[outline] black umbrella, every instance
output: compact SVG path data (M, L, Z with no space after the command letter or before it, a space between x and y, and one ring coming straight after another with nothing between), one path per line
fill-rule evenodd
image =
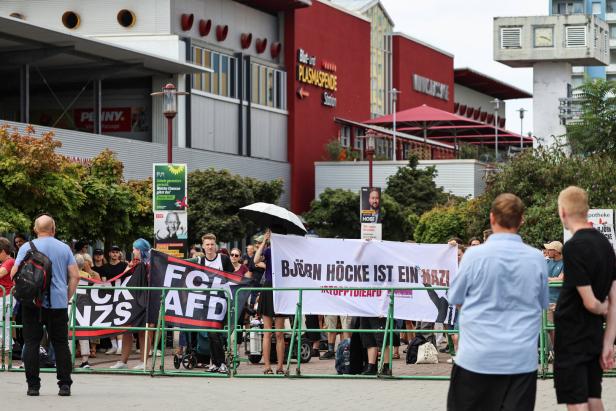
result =
M250 220L261 227L269 227L274 233L287 234L305 235L307 231L299 217L295 214L282 207L267 203L259 202L239 209L240 215Z

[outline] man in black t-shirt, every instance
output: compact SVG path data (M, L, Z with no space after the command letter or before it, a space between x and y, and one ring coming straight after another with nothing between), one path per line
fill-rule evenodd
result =
M569 187L560 193L558 201L560 219L573 236L563 247L564 273L564 282L557 304L554 318L555 326L555 342L554 381L558 403L565 403L571 409L603 410L601 395L602 370L600 361L603 345L603 317L608 311L608 293L611 297L616 290L613 286L616 276L614 251L610 243L600 232L589 226L587 221L588 205L588 195L583 189L576 187ZM610 300L616 303L616 295ZM612 304L612 310L616 304Z
M119 246L114 245L110 248L109 257L109 262L102 267L99 273L101 277L104 281L113 279L114 278L122 273L126 270L127 264L126 262L121 261L121 250Z

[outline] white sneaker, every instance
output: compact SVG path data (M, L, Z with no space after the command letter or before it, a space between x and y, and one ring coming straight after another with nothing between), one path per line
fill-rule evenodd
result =
M109 368L112 369L126 369L128 368L127 364L121 361L118 361L118 362Z
M145 370L145 364L143 362L139 362L136 366L133 367L133 370Z
M213 364L211 365L207 368L208 373L209 372L218 372L219 368L220 367L218 367Z
M116 352L114 353L117 355L121 355L122 353L122 347L118 347Z
M449 364L453 364L455 360L455 357L450 357L452 358L449 358L446 362Z
M220 367L218 368L217 372L220 373L225 374L229 371L225 363L222 363Z
M109 355L116 354L118 350L116 349L118 348L111 348L106 351L105 352L106 355Z

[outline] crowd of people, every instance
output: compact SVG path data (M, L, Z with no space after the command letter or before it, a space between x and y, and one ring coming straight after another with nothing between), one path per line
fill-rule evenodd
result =
M601 371L613 368L616 327L616 258L608 239L587 224L588 198L585 190L569 186L559 197L559 215L563 224L574 236L564 245L557 240L544 244L543 252L524 244L518 232L523 222L524 204L514 194L502 194L493 202L490 214L491 229L484 232L482 239L473 238L466 244L454 237L448 243L458 249L459 270L446 294L427 291L438 312L433 323L396 320L393 359L400 358L401 343L411 344L416 329L434 331L430 341L442 352L455 352L448 399L448 410L504 409L530 410L534 408L538 358L538 340L543 309L555 326L549 337L550 358L553 362L557 400L573 409L601 410ZM149 268L151 246L144 238L133 242L132 258L127 262L119 246L111 246L107 259L103 250L96 247L89 256L89 244L77 242L73 249L55 238L55 222L49 215L42 215L34 221L35 240L29 242L24 235L15 235L12 242L0 236L0 282L6 297L13 286L12 279L29 250L39 250L51 259L53 270L50 291L39 310L28 305L10 307L8 298L4 298L3 315L24 326L9 336L6 320L1 346L22 345L21 355L25 368L29 395L39 395L39 356L44 324L50 353L55 359L60 395L70 395L72 365L68 344L68 304L76 289L79 278L108 281L132 270ZM202 236L200 245L192 246L187 261L247 278L253 287L265 287L261 292L252 292L239 318L238 327L248 327L248 317L258 317L263 323L263 374L284 374L285 344L283 330L288 316L276 313L271 288L273 277L270 232L266 231L244 250L219 248L216 236L210 232ZM384 356L383 374L391 374L389 347L380 353L384 332L352 333L352 329L385 330L385 318L307 315L304 319L312 345L312 356L325 360L337 359L337 345L349 345L355 337L365 351L362 375L376 375L378 355ZM112 369L126 369L133 346L133 332L106 340L105 355L122 355ZM208 332L211 364L204 364L209 372L229 373L222 333ZM98 339L79 340L79 354L82 369L90 367L89 359L97 354ZM133 368L144 369L152 344L152 333L139 331L137 346L142 350L141 361ZM194 336L182 332L176 354L182 354ZM154 307L143 321L151 328L157 321L158 309ZM439 330L460 329L449 341ZM562 282L562 287L548 287L551 282ZM271 352L274 339L276 355Z

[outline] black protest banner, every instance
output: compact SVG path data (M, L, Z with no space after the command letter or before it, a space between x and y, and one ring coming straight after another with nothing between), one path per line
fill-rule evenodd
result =
M151 256L151 287L178 288L197 288L205 291L171 290L167 291L165 302L165 321L167 325L177 326L185 328L205 328L222 329L225 324L228 300L224 292L206 291L210 289L228 289L232 296L233 291L242 283L242 276L237 274L224 272L169 256L152 249Z
M117 335L126 332L126 330L106 329L106 327L135 327L144 325L148 296L147 291L125 290L114 288L118 287L147 287L147 267L143 264L138 264L127 272L105 282L82 278L79 285L98 286L102 288L88 289L78 288L76 292L75 326L102 327L100 329L75 330L75 338L91 338ZM71 337L72 332L68 332Z

